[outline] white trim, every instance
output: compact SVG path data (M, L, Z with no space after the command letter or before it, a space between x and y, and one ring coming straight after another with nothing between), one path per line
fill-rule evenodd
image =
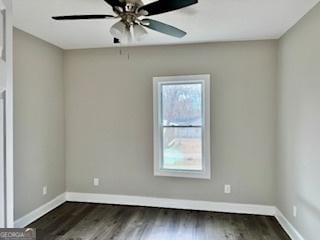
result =
M9 228L14 226L14 189L13 162L13 76L12 43L12 33L13 29L12 18L12 0L1 0L2 4L1 8L4 8L6 16L5 19L5 23L6 27L5 32L6 33L4 47L5 45L5 63L2 58L0 64L4 64L5 73L5 82L0 84L0 91L5 90L6 94L5 107L5 148L6 148L5 155L5 200L6 210L5 214L6 216L5 227Z
M216 202L192 200L172 199L164 198L144 197L140 196L118 195L103 194L87 193L67 192L60 195L54 199L15 221L14 227L24 227L33 222L57 207L67 201L74 202L82 202L106 204L152 207L193 210L206 211L230 213L249 214L258 215L275 216L277 220L284 230L285 230L292 240L305 240L302 236L281 212L281 211L274 206L267 205L245 204L234 203Z
M56 208L62 204L66 201L66 195L67 194L63 193L52 200L36 209L24 216L20 218L14 222L14 226L17 228L21 228L26 226L38 219L52 210Z
M211 122L210 109L211 111L210 105L211 101L210 92L211 92L210 79L211 78L209 74L204 74L200 75L173 76L157 77L153 77L153 103L154 125L154 175L157 176L182 177L188 178L211 179L211 150L210 137L211 133L210 126ZM199 171L178 170L162 169L161 159L162 159L162 149L161 145L162 127L162 120L159 113L161 108L161 102L159 101L161 98L161 86L165 84L178 84L180 83L201 83L203 88L202 96L203 106L203 120L202 133L203 151L202 149L203 157L203 169Z
M4 228L6 225L6 202L5 195L6 197L5 182L5 150L5 99L5 92L0 92L0 228ZM1 4L1 0L0 0L0 4Z
M261 215L274 216L276 208L273 206L263 205L245 204L231 203L215 202L192 200L173 199L163 198L158 198L137 196L119 195L100 194L86 193L66 192L66 200L74 202L82 202L97 203L108 204L125 205L134 206L157 207L164 208L181 209L192 210L207 211L220 212L233 213L250 214Z
M304 240L304 238L297 230L289 221L279 209L276 209L275 216L277 220L284 230L285 230L292 240Z

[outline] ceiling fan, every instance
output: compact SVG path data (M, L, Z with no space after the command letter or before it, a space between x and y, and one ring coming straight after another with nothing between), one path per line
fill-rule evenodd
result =
M143 18L147 16L151 16L180 9L198 3L198 0L160 0L144 5L141 0L103 0L111 6L115 15L96 14L94 15L80 15L58 16L51 17L55 20L85 20L108 19L121 19L111 27L110 32L114 37L114 42L130 42L132 39L132 33L137 41L141 40L147 33L145 27L177 38L183 38L187 33L175 27L149 18Z

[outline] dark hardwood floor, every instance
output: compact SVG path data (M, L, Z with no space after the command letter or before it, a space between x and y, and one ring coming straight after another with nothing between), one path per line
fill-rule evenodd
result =
M29 226L37 229L37 240L107 240L111 239L118 240L209 240L291 240L273 217L236 214L231 214L207 212L156 208L134 207L97 204L77 203L67 202L36 221Z

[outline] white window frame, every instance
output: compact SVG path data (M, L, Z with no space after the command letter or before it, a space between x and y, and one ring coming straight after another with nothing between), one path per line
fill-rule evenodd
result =
M179 177L188 178L211 179L211 147L210 138L211 134L210 125L210 102L211 98L210 93L210 75L206 74L201 75L172 76L156 77L153 78L153 101L154 123L154 175L158 176ZM202 83L202 102L203 106L202 117L203 121L202 126L202 163L203 169L199 171L193 170L185 170L163 169L162 166L162 123L161 110L162 112L161 99L161 95L162 85L173 84L180 84L185 82L186 84L195 83Z

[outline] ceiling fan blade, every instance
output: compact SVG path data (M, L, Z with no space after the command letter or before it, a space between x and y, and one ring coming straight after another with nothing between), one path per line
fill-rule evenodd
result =
M143 19L141 22L143 26L159 32L175 37L180 38L184 37L187 33L177 28L172 26L155 20L149 19Z
M51 17L55 20L89 20L100 19L115 18L114 16L110 15L70 15L68 16L57 16Z
M123 6L123 3L121 1L117 0L104 0L104 1L113 7L113 8L118 6L119 7Z
M198 0L159 0L146 5L145 5L139 8L139 12L140 11L142 10L147 12L146 16L149 16L163 13L176 10L187 7L194 4L198 3Z

